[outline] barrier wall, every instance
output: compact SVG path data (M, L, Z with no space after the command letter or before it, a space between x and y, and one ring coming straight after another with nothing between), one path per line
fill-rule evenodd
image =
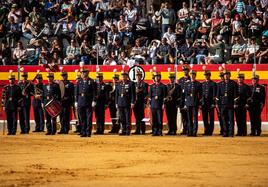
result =
M237 72L238 67L241 73L245 74L246 83L251 83L252 72L253 64L240 64L238 65L227 65L225 66L227 70L231 71L231 78L236 80ZM0 95L2 95L2 89L4 85L9 84L7 79L9 74L9 70L13 70L17 80L18 76L18 72L17 74L18 66L0 66ZM266 91L266 102L268 98L267 83L268 85L268 65L257 65L256 70L256 74L260 75L260 84L265 85ZM100 66L100 71L104 73L104 81L112 81L113 71L115 68L120 73L122 66ZM43 74L44 82L46 82L46 71L43 67L35 66L24 66L24 71L27 71L29 76L29 80L33 79L35 75L37 70L40 70L40 73ZM174 71L174 65L155 65L156 69L161 72L163 84L168 82L168 68L171 68L171 71ZM218 70L220 65L207 65L206 68L212 72L211 78L215 81L219 81L219 72ZM63 69L68 72L69 80L75 82L75 76L76 78L75 70L80 68L77 66L63 66ZM145 82L152 83L150 70L154 66L141 66L145 72ZM197 78L200 82L204 80L202 65L195 65L192 69L197 71ZM85 66L90 70L90 75L91 79L96 77L96 66L92 66L88 65L89 66ZM263 121L268 121L268 106L266 103L264 109L262 113L262 117ZM183 72L181 71L182 67L178 65L177 70L177 77L179 78L183 76ZM55 80L60 80L61 78L59 72L55 72ZM107 109L106 114L106 122L110 121L109 113ZM0 120L4 117L1 106L0 113ZM126 65L125 70L130 69ZM31 113L31 119L33 119L32 111ZM134 122L134 117L132 117L132 121ZM200 118L201 121L201 115Z

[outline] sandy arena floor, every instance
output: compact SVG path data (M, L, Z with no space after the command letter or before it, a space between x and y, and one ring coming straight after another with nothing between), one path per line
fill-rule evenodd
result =
M261 137L222 138L218 136L191 138L176 136L178 137L151 137L150 135L142 136L120 137L116 135L110 135L94 136L90 138L81 138L75 135L66 135L46 136L42 134L19 135L10 137L0 135L0 186L54 186L100 186L107 187L118 186L122 187L143 186L149 187L160 186L189 187L202 186L239 186L243 187L252 186L261 186L266 187L268 184L268 131Z

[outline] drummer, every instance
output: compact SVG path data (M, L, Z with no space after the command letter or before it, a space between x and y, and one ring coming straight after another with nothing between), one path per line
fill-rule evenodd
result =
M47 130L46 136L47 135L55 135L56 133L56 117L52 117L47 111L47 108L50 107L48 104L54 101L60 101L61 97L61 94L60 89L58 84L54 82L54 73L50 72L47 73L48 82L45 86L44 84L43 95L42 107L46 108L45 109L46 124Z

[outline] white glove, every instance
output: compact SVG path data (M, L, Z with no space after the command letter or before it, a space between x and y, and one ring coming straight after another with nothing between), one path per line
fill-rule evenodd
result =
M163 111L165 108L165 104L163 104L162 107Z
M43 104L42 102L41 107L44 108L44 103Z
M75 106L77 109L78 104L79 103L75 102Z
M118 109L118 104L116 104L116 109Z
M94 100L92 103L92 104L93 109L96 105L96 102Z
M5 107L3 107L3 111L5 111Z
M131 104L131 108L133 109L134 108L134 104L132 102Z

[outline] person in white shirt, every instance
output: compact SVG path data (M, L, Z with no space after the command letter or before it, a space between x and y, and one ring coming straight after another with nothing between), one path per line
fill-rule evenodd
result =
M137 9L135 8L133 3L132 1L128 1L127 6L127 8L124 12L125 16L126 14L127 21L129 21L132 26L136 21L138 16L138 14Z
M254 55L256 55L259 50L260 46L256 43L256 39L257 38L253 37L249 40L249 44L247 46L245 54L245 59L246 63L248 63L252 62L253 58L254 60Z
M188 15L189 11L188 6L187 8L187 3L185 2L183 2L183 8L180 9L177 13L177 15L180 21L183 22L184 22Z
M167 43L171 45L175 43L176 41L176 34L174 33L172 28L170 27L168 27L168 29L166 33L164 33L163 38L165 37L167 39Z

